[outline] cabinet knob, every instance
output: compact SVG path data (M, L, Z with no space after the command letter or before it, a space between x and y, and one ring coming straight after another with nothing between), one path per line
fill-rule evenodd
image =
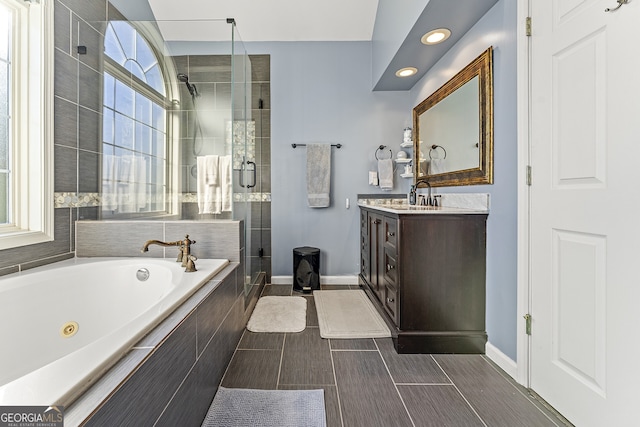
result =
M393 303L394 302L394 298L387 298L387 302L389 303Z
M389 232L387 233L388 237L392 237L395 236L395 232Z
M387 264L387 271L389 271L393 269L395 267L389 264Z

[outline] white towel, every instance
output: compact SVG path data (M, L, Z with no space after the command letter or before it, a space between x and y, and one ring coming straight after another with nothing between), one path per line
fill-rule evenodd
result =
M197 156L197 198L199 214L217 214L221 213L221 189L220 185L207 185L207 161L206 156Z
M331 165L331 144L307 144L307 168L306 172L307 188L308 206L314 208L324 208L330 206L330 187Z
M205 168L204 173L205 171L206 185L218 185L219 173L219 156L215 155L206 155L205 158Z
M431 159L430 162L430 175L440 174L446 172L446 163L445 159Z
M221 191L221 211L226 212L232 212L232 157L230 154L225 156L220 156L219 161L219 180Z
M393 168L393 161L390 159L382 159L378 161L378 167L379 185L382 190L388 191L393 189L393 177L394 173Z

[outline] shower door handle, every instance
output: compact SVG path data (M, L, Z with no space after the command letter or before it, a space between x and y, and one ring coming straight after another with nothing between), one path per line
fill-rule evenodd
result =
M251 185L247 185L248 188L252 188L256 186L257 172L257 170L256 163L251 161L247 161L247 164L253 165L253 170L252 168L253 176L253 182Z
M244 188L252 188L256 186L256 182L257 176L256 166L255 162L251 161L246 161L247 166L248 165L253 165L253 169L251 170L253 173L253 184L249 184L245 185L244 182L244 174L245 168L244 163L243 163L240 175L240 186Z

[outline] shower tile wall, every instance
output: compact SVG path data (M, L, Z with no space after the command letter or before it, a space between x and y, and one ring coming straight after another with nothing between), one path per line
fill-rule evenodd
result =
M182 172L183 194L194 194L196 190L196 180L191 171L196 155L218 154L223 155L228 147L225 140L224 120L208 120L208 118L228 114L231 107L231 60L229 55L191 55L174 57L177 71L188 75L190 83L195 84L200 95L196 100L202 132L194 141L195 115L191 98L185 85L181 86L182 111L181 141L183 166ZM259 272L266 272L268 282L271 276L271 213L270 104L270 55L249 55L252 69L251 106L251 117L255 122L255 133L257 181L249 196L250 220L249 236L251 252L248 267L252 276ZM182 219L231 219L230 213L198 215L197 202L183 202L182 207ZM234 170L234 193L242 193L243 189L238 185L238 172ZM244 202L234 204L237 219L244 208Z

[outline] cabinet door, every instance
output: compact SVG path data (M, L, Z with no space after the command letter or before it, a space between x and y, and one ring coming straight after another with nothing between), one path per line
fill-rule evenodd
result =
M382 302L384 297L384 288L382 284L384 272L383 268L384 262L384 252L383 247L384 243L383 234L383 217L380 215L369 212L369 227L370 261L371 287L374 292Z

